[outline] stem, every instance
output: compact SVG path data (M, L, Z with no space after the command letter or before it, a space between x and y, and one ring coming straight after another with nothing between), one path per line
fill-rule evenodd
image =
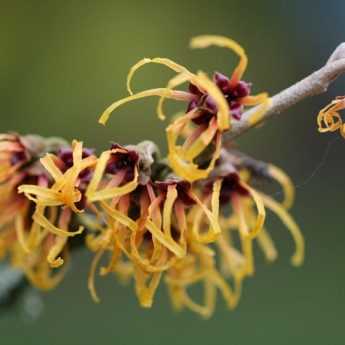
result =
M327 91L329 85L337 79L341 74L345 73L345 43L342 43L337 47L323 67L300 81L277 94L271 98L271 103L268 109L261 118L254 122L250 121L253 114L259 109L260 105L253 108L245 112L239 121L234 121L231 129L224 137L224 144L230 141L274 115L279 114L299 102L308 97L320 94Z

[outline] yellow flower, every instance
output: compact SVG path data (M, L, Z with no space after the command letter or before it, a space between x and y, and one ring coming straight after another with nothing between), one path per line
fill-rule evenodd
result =
M294 266L299 266L303 263L304 257L304 238L297 224L289 214L287 210L291 205L293 195L291 181L281 170L268 164L264 172L266 178L274 179L278 176L279 180L282 184L283 188L286 193L282 203L276 201L268 195L260 191L256 191L249 186L251 179L251 173L247 170L240 174L241 178L232 173L224 178L221 193L221 218L220 223L223 229L221 238L218 242L219 249L223 252L222 255L231 256L230 254L233 250L233 237L234 231L238 233L241 247L239 251L243 255L239 265L228 265L231 269L231 274L241 280L245 277L253 275L254 271L253 240L257 241L268 261L274 261L277 256L277 252L272 240L264 225L265 209L268 209L277 215L289 231L295 243L295 252L292 257L291 261ZM233 212L229 213L226 202L230 201ZM237 253L234 257L239 257ZM251 194L252 198L248 198Z
M77 231L72 231L68 229L73 212L77 214L84 211L80 209L78 204L82 202L83 192L83 173L96 164L96 157L89 155L84 158L82 143L78 142L73 142L71 151L72 159L71 163L62 161L60 157L52 154L48 154L39 161L50 175L54 182L51 186L38 184L26 184L20 185L18 189L19 193L23 193L29 200L36 204L36 207L32 217L32 224L27 241L27 246L30 251L40 250L42 246L42 241L47 241L50 243L47 255L47 260L52 268L60 267L64 262L60 255L66 245L68 238L81 234L84 228L80 225Z
M266 93L255 96L250 96L250 85L240 80L247 66L247 57L242 47L233 40L220 36L199 36L192 39L191 48L205 48L212 45L229 48L239 55L240 60L230 79L219 73L215 73L213 80L201 71L193 73L183 66L167 58L142 59L131 68L127 80L127 89L131 95L114 103L107 108L102 115L99 122L105 124L113 111L122 105L131 101L152 96L159 96L160 98L157 110L160 119L166 118L163 112L163 103L166 98L189 102L186 114L179 117L167 127L167 136L169 152L168 157L170 165L176 175L185 180L192 182L207 177L213 169L220 154L221 140L221 134L231 128L232 120L239 120L243 111L243 107L263 103L258 112L262 115L266 110L269 100ZM148 90L133 94L131 87L131 80L138 69L149 63L162 64L177 73L168 83L166 88L160 88ZM214 146L213 153L206 167L199 167L198 159L210 146ZM190 125L193 125L187 137L182 145L178 144L179 139ZM175 90L173 89L188 81L190 85L188 92Z
M2 210L0 217L0 256L8 259L13 266L23 271L32 284L39 288L47 290L56 286L62 279L64 271L53 273L48 261L54 262L56 251L61 252L64 243L50 235L43 234L36 223L32 221L31 214L34 203L17 192L18 186L27 183L42 187L47 186L49 179L41 165L36 162L36 156L41 150L43 143L43 138L37 137L21 137L14 134L0 135L0 157L1 183L0 187L1 193L0 205ZM60 218L62 223L68 221L69 215L64 211ZM50 213L49 217L53 222L57 215L56 211ZM40 232L40 236L34 240L32 234Z
M203 244L199 244L191 241L189 247L189 252L187 256L175 264L167 273L165 281L167 285L173 306L178 310L185 308L197 313L206 318L210 317L214 311L216 303L217 290L220 291L227 306L232 309L237 305L241 291L241 285L239 281L235 281L235 285L234 289L227 283L222 275L216 268L216 254L214 250ZM197 284L201 284L204 292L202 303L195 302L188 292L189 288Z
M207 209L193 192L189 183L173 179L168 179L163 182L149 183L137 187L131 194L111 199L109 203L101 200L100 205L106 216L104 227L96 229L96 235L90 235L87 242L90 249L97 253L93 263L89 278L89 288L95 301L99 301L94 284L94 277L97 264L101 257L106 251L110 253L110 261L107 267L102 267L100 273L103 275L111 272L122 273L117 268L122 265L124 255L133 265L130 271L135 279L136 293L140 303L144 307L152 307L154 295L160 281L163 272L168 271L179 260L187 256L187 215L192 205L201 205L202 212L213 226L219 227L217 220L217 206L211 211Z
M329 104L320 111L317 118L318 129L320 133L330 132L334 132L339 130L340 134L345 138L345 127L342 119L338 111L345 109L345 96L339 96Z

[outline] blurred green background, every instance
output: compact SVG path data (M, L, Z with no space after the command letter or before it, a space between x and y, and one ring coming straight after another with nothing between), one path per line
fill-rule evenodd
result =
M166 56L185 64L194 70L231 72L236 60L228 51L217 49L193 52L187 48L192 35L207 33L227 35L240 42L247 50L250 60L246 80L254 82L254 91L266 90L272 95L305 76L322 65L336 46L344 40L345 1L236 1L232 0L140 1L8 1L0 0L0 87L1 113L0 132L14 130L23 133L35 133L81 139L89 146L105 149L111 140L125 144L147 139L155 140L165 147L164 126L155 116L155 100L147 99L131 104L114 114L105 129L96 123L102 110L114 100L126 95L125 79L128 68L141 57ZM315 120L318 110L336 95L344 94L345 80L345 76L332 86L327 94L307 100L291 109L282 116L249 133L238 141L242 150L260 159L273 162L283 168L291 175L297 186L297 201L292 212L304 231L307 243L306 265L299 269L290 268L289 260L293 247L286 230L274 217L269 218L269 226L280 251L279 262L267 266L258 252L256 276L246 282L243 298L236 311L228 312L220 299L214 317L206 322L190 312L177 314L171 310L166 292L161 289L152 310L142 310L138 306L131 287L123 287L111 277L96 282L103 301L99 306L92 303L85 282L91 257L84 253L77 258L67 278L58 289L44 295L45 310L38 320L28 322L17 309L0 318L0 344L70 345L117 344L121 345L190 344L323 344L345 344L344 316L345 298L345 226L344 222L345 198L345 142L336 135L321 135L317 133ZM159 66L148 66L134 79L137 89L163 85L171 74Z

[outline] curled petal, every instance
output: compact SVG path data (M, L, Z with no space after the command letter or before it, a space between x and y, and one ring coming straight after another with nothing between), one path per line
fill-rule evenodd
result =
M278 253L276 248L273 242L271 237L265 228L262 228L262 229L258 234L256 238L260 247L261 247L267 261L272 262L276 260L278 256Z
M104 111L99 120L99 123L105 125L107 122L112 112L122 105L135 100L148 97L157 96L161 97L162 96L172 99L182 101L187 101L191 100L192 96L190 93L182 91L177 91L171 90L164 88L157 88L143 91L133 95L127 97L113 103Z
M304 252L305 248L304 239L302 234L298 226L289 214L280 204L270 197L261 193L261 197L265 206L272 210L281 220L285 225L288 229L295 243L295 252L291 259L292 264L296 266L300 266L304 260Z
M263 227L265 221L266 213L263 201L260 194L257 192L246 183L242 181L240 183L248 192L251 196L256 206L258 212L256 221L254 227L249 231L248 235L252 238L256 237L259 232Z
M156 223L152 221L153 217L153 212L152 205L149 209L149 215L151 219L147 220L146 226L148 229L157 240L165 246L171 251L179 258L184 257L186 254L185 249L178 243L173 239L171 232L171 221L173 214L173 207L178 196L177 192L176 185L169 185L167 191L166 199L165 200L163 209L162 226L162 231L158 231L158 227Z
M187 252L187 238L186 240L187 234L187 227L188 229L187 223L187 219L186 215L185 206L180 200L177 200L174 206L177 223L177 226L179 230L180 234L179 242L183 249L186 254Z
M173 285L182 287L184 286L191 285L197 283L201 281L205 278L205 274L206 274L205 270L201 270L193 273L186 274L186 276L182 277L174 278L176 277L168 276L166 278L166 282Z
M17 262L16 262L15 266L23 270L26 276L32 285L42 290L50 290L54 288L61 282L64 277L66 273L66 266L55 273L51 268L47 261L43 260L43 258L40 253L37 257L35 256L29 257L25 256ZM68 259L67 251L65 254L66 260Z
M233 276L236 280L240 281L242 277L241 271L242 273L246 263L246 260L242 253L234 247L234 244L228 239L230 238L225 239L225 235L223 232L217 241L217 244L222 254L223 264L222 270L226 275ZM238 299L240 294L240 289L236 292L238 292Z
M245 210L243 200L237 195L232 195L232 205L239 219L239 230L241 245L243 253L245 260L245 264L242 269L242 270L237 272L238 278L242 280L245 276L252 276L254 273L254 265L253 244L253 240L250 234L250 229L247 223L247 220L245 214Z
M216 139L215 150L213 154L212 158L207 168L199 168L197 164L183 160L179 153L179 149L176 145L177 140L177 136L172 126L168 126L167 132L169 151L168 157L169 161L171 167L177 175L186 180L192 182L202 179L207 178L212 170L213 170L216 162L220 155L221 145L221 134L217 132Z
M155 58L151 59L145 58L138 62L131 68L127 78L127 88L131 96L133 94L131 87L131 81L133 77L137 70L147 64L151 63L160 64L166 66L174 71L179 74L175 76L168 82L166 89L165 94L161 95L157 108L158 117L162 120L166 119L163 110L163 104L165 99L169 97L174 88L182 84L195 78L195 75L183 66L169 59L165 58ZM190 100L195 96L190 95Z
M238 283L236 279L235 278L235 282L237 290L236 292L233 291L229 285L221 275L215 270L210 273L210 278L214 284L221 292L225 301L226 301L227 305L230 309L234 309L237 305L240 297L241 291L241 283Z
M39 289L47 291L53 289L60 284L64 277L66 273L66 270L62 270L52 275L48 269L39 269L38 273L34 269L28 268L23 270L25 271L26 276L33 286L37 287Z
M137 223L120 211L117 210L108 205L105 201L101 201L101 206L108 216L109 216L120 223L121 224L127 227L134 232L136 232L138 228L138 227Z
M127 86L127 90L131 96L133 93L131 86L131 81L134 75L138 69L147 64L152 62L152 59L148 58L143 58L143 59L139 61L134 65L131 67L127 76L127 80L126 84Z
M218 221L219 215L219 199L221 184L221 180L217 180L213 185L213 190L211 198L211 212L205 205L205 201L201 200L192 192L191 195L197 204L197 207L194 208L195 212L191 212L190 216L193 225L192 228L193 237L199 242L203 243L207 243L214 242L217 238L221 232L221 229ZM209 228L205 233L201 233L200 230L203 216L205 216L209 223Z
M47 258L48 263L49 263L52 268L57 268L63 265L65 261L58 255L61 253L67 242L67 237L57 237L54 244L50 249Z
M189 256L179 263L166 278L166 282L168 286L170 295L174 305L177 310L180 310L185 307L201 315L202 317L207 318L211 316L215 309L216 295L216 287L210 276L214 266L213 251L206 247L205 251L204 246L191 244L191 250L200 249L193 253L197 257ZM203 302L201 303L195 302L189 295L187 289L191 286L200 283L203 287ZM199 257L200 265L196 265L196 258Z
M240 60L232 75L230 82L230 85L236 85L243 75L247 67L248 59L244 50L238 43L231 39L223 36L213 35L202 35L192 38L192 39L190 44L192 48L206 48L210 46L216 46L230 49L234 51L240 58Z
M153 256L163 255L167 254L163 252L167 250L166 248L161 245L163 244L157 243L155 245L155 250L159 245L159 249L160 254L157 255L153 254L151 260L146 258L143 258L141 254L140 253L138 246L136 242L137 233L133 232L132 231L131 238L131 253L134 261L139 265L146 271L150 273L162 272L167 270L176 262L177 258L173 257L159 265L155 263L153 263Z
M79 226L78 230L73 232L67 230L61 229L53 225L44 215L44 208L37 208L33 216L33 220L43 228L54 234L58 236L67 237L72 237L76 236L80 234L84 231L84 227L83 226Z
M165 234L172 239L171 234L171 222L173 206L176 200L178 195L176 187L176 185L170 185L168 187L166 199L164 204L163 213L163 229Z
M202 132L189 146L188 148L184 148L183 146L181 150L180 151L179 149L181 158L187 161L192 161L204 151L207 146L211 143L217 132L218 128L217 129L217 124L215 119L212 119L207 129L203 131Z
M341 135L345 138L345 127L342 119L338 111L345 109L345 97L338 97L320 111L317 117L318 130L322 133L327 132L333 132L339 130Z
M271 164L269 164L268 169L268 174L275 180L280 184L284 192L284 199L282 203L283 207L287 209L291 208L292 205L294 201L295 192L293 183L289 176L282 170L279 168Z
M182 65L181 65L170 59L166 58L156 58L152 59L152 62L164 65L177 73L183 73L187 74L191 76L194 76L194 74L187 69L187 68Z
M146 223L147 228L156 239L178 257L181 258L185 255L184 249L178 244L170 237L165 235L157 225L149 219L148 219Z
M92 298L95 303L100 303L101 300L100 299L97 293L95 285L95 277L97 269L97 267L104 253L104 250L99 250L101 251L98 251L92 261L90 270L88 278L88 288L90 292Z
M178 73L183 73L187 74L192 75L192 73L188 71L185 67L169 59L165 58L154 58L152 59L148 58L144 58L131 67L127 77L127 89L130 95L134 95L133 94L131 86L131 81L135 73L142 67L147 64L153 63L158 64L164 65Z
M215 307L216 297L216 293L217 291L213 283L205 278L204 285L204 305L200 304L192 300L192 299L187 293L186 289L179 289L178 294L179 292L179 304L180 304L194 312L200 315L206 319L212 316Z
M145 272L139 267L135 267L134 277L135 277L136 284L135 289L136 287L136 292L139 302L143 308L151 308L153 303L153 298L158 286L161 279L162 273L160 272L149 274ZM166 258L162 256L162 260L163 262Z

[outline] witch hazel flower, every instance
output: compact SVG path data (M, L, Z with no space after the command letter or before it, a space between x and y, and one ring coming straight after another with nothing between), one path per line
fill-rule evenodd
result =
M89 150L83 150L82 143L74 141L71 149L66 148L62 149L55 155L50 153L41 158L40 162L49 175L52 180L45 185L24 184L20 185L18 189L19 193L23 193L28 199L36 205L35 210L32 216L33 225L29 235L30 246L37 247L41 246L42 240L47 239L52 243L50 250L47 256L48 263L54 268L60 267L65 261L60 255L66 245L69 238L79 235L83 232L84 228L80 225L77 230L70 230L69 225L72 219L72 215L83 212L83 195L90 168L95 165L95 158Z
M345 96L337 96L332 102L322 109L320 111L317 117L318 131L321 133L330 132L334 132L339 130L340 135L345 138L345 127L341 116L338 111L345 109Z
M193 73L183 66L169 59L163 58L143 59L133 66L128 75L127 86L130 96L114 103L105 110L100 119L100 123L105 124L112 112L125 103L150 96L160 96L157 112L160 118L164 120L163 103L166 98L188 102L187 112L176 119L166 128L169 152L168 157L170 165L176 175L191 182L199 179L206 178L213 169L220 154L222 133L230 129L232 121L240 119L244 106L263 104L254 118L258 118L265 112L270 102L266 93L251 97L249 84L241 80L247 66L248 60L243 48L233 40L220 36L199 36L192 39L191 48L205 48L213 45L231 49L241 58L230 78L216 72L212 81L204 72ZM159 64L166 66L175 72L176 76L171 79L165 88L152 89L133 94L131 86L131 81L137 70L150 63ZM214 146L213 153L206 167L202 167L196 162L209 146ZM174 89L185 82L189 83L189 91L179 91ZM180 137L184 138L183 144L178 144ZM186 126L190 127L186 132Z

